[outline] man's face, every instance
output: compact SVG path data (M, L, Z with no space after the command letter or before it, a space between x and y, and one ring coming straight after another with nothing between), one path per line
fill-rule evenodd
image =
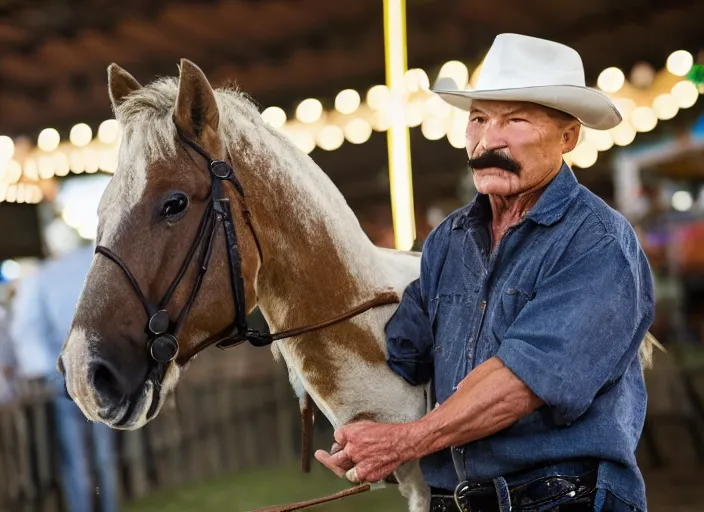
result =
M466 146L475 185L479 193L511 196L539 189L546 185L560 167L563 154L572 150L577 143L580 126L578 122L563 114L535 104L523 102L487 101L474 100L471 105L466 134Z

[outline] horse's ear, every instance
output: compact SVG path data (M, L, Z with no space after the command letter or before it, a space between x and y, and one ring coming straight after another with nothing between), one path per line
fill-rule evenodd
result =
M213 89L202 70L192 62L186 59L181 59L180 66L180 74L178 94L174 117L177 126L189 136L197 140L202 139L204 135L214 136L217 132L219 120L219 114Z
M129 73L113 62L108 68L108 86L110 99L114 110L120 105L126 96L142 87L138 81Z

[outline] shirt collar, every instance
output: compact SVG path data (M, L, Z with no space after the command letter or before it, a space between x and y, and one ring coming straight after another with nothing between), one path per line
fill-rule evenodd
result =
M526 217L539 224L550 226L561 219L578 191L578 182L571 168L563 161L562 167L558 173L548 185L533 208L529 212ZM478 192L472 201L452 222L452 229L464 227L469 223L489 221L492 217L491 208L487 195Z

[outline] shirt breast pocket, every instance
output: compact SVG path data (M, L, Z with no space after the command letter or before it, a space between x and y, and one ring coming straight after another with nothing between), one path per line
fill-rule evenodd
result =
M491 323L497 326L502 326L506 329L511 325L523 309L535 296L535 292L527 287L507 286L501 296L501 304L497 313L502 317Z
M455 384L459 376L463 376L464 366L466 362L465 350L469 331L469 322L471 305L468 297L461 295L442 295L430 301L429 306L429 317L431 322L433 337L433 351L435 388L437 401L441 403L453 393Z

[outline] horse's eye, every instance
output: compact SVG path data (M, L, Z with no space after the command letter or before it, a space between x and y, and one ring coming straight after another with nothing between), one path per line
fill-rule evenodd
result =
M168 220L173 221L180 217L186 210L188 206L188 197L184 194L180 192L176 192L171 195L163 205L162 210L162 215Z

